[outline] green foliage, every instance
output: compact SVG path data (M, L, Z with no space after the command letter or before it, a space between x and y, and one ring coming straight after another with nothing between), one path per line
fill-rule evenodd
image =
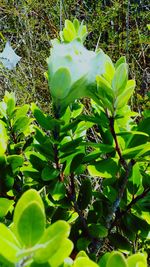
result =
M77 21L73 23L66 21L65 31L61 34L62 42L55 39L48 62L48 80L53 103L52 115L43 112L34 102L29 109L29 105L17 106L14 94L6 92L4 98L0 103L0 127L2 143L0 157L0 202L4 206L0 211L0 217L4 224L1 223L0 261L7 266L23 266L49 266L53 267L66 266L97 266L97 255L102 254L105 248L112 248L119 251L114 251L99 260L98 264L106 267L119 265L125 267L147 266L146 256L149 252L150 219L149 212L150 184L149 180L150 172L149 160L150 150L150 143L149 112L142 114L132 112L128 102L133 93L135 85L134 80L128 80L128 66L124 57L119 58L115 65L102 50L93 52L84 47L83 42L84 34L79 37L78 27L84 27ZM84 96L92 99L86 100L89 106L88 113L80 99ZM87 251L88 256L83 252L77 253L81 250ZM130 255L127 259L121 252ZM41 193L40 197L36 189ZM135 250L140 253L134 254Z
M143 253L138 253L128 257L127 260L120 252L114 251L113 252L104 254L100 259L98 263L100 267L115 267L117 264L120 267L129 267L144 266L142 267L147 266L146 255L142 254Z
M46 228L44 207L40 196L36 190L30 189L24 193L17 203L14 214L13 222L10 228L6 227L4 224L0 224L0 256L2 257L2 261L0 257L0 264L3 264L3 260L7 262L7 266L21 266L22 264L26 266L49 266L53 267L62 266L66 266L64 259L68 257L71 252L73 248L73 244L68 238L70 230L69 224L64 221L58 221L54 224L50 225ZM84 261L81 259L84 258L87 263L87 266L97 266L97 264L91 261L86 254L77 256L77 259L69 266L74 266L79 267ZM57 243L60 246L56 246Z

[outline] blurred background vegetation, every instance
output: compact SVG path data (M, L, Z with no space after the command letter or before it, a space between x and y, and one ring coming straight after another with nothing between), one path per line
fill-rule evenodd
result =
M0 9L0 52L3 51L6 41L10 41L11 45L17 54L22 57L20 62L16 69L8 70L0 66L0 99L4 94L4 90L15 91L20 104L25 103L36 102L47 112L49 108L50 99L47 82L43 74L47 69L46 59L49 55L50 51L50 42L52 38L57 37L60 29L63 25L66 18L71 19L75 17L84 21L87 25L89 33L86 43L86 46L91 49L95 49L97 43L99 38L99 46L112 58L114 62L122 55L126 55L130 68L130 76L136 79L137 84L135 94L132 100L132 107L136 110L140 111L149 106L150 92L148 93L150 85L150 50L150 39L147 26L150 16L150 5L149 0L57 0L1 0Z

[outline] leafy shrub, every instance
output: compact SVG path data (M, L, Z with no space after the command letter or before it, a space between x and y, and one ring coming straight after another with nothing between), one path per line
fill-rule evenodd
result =
M8 224L11 220L14 202L26 188L31 187L40 191L45 205L47 222L51 222L52 226L57 224L60 219L68 227L67 223L71 224L70 238L75 245L71 257L76 259L74 263L69 259L74 266L81 266L87 262L87 266L96 266L96 263L78 255L79 250L85 250L91 259L97 262L98 257L103 254L104 250L118 250L128 255L127 261L120 252L111 253L99 260L99 264L107 267L116 265L116 261L120 262L120 266L146 266L146 256L149 252L149 241L150 225L149 208L150 186L149 180L150 130L150 114L149 109L141 114L132 111L128 103L134 91L135 81L128 78L128 66L123 56L114 64L110 58L101 50L91 51L84 47L84 38L73 26L77 24L77 29L84 29L85 38L86 34L84 25L75 21L66 23L67 31L60 32L61 42L57 39L53 40L53 46L48 61L48 71L46 75L49 83L49 87L53 102L53 115L46 114L33 102L30 108L26 105L19 107L15 105L15 96L7 92L3 100L0 104L0 111L1 149L2 197L1 201L5 203L5 209L1 216ZM18 229L14 230L19 243L13 255L18 252L18 246L23 244L28 248L29 244L35 248L45 231L45 216L43 206L32 200L25 204L21 204L25 196L33 192L37 196L36 190L26 192L19 201L14 212L14 226ZM89 106L89 113L84 108L84 104L78 99L82 97L91 97L87 102ZM48 260L53 267L50 259L45 256L37 256L43 265ZM63 260L70 254L71 249L58 265L69 266ZM42 221L42 226L31 227L30 223L32 219L35 225ZM31 214L36 214L35 209L40 216L40 220L32 218ZM34 238L29 240L27 233L31 231L33 227L33 233ZM135 251L144 252L145 254L132 255ZM78 66L87 67L80 72ZM24 226L26 219L30 221L28 226ZM14 257L13 265L19 260ZM2 228L8 229L3 224Z

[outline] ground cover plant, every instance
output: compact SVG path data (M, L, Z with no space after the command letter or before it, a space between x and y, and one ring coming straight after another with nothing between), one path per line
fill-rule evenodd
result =
M27 104L20 106L16 105L14 93L6 92L4 98L0 103L0 176L0 200L1 204L0 213L1 222L0 227L0 257L1 266L78 266L93 266L109 267L115 266L126 267L147 266L150 242L150 217L149 213L150 185L149 177L150 168L149 164L150 144L149 140L150 132L150 111L146 110L141 114L132 111L129 104L135 88L135 81L128 78L128 66L124 56L120 57L115 63L100 49L88 50L84 45L88 32L86 26L76 19L72 22L66 19L64 28L60 33L60 39L53 39L50 55L47 60L48 70L45 74L52 99L52 108L51 115L45 113L33 102L31 106ZM85 100L81 100L84 96Z
M47 68L45 59L49 52L50 43L51 39L59 35L59 30L63 27L65 19L72 19L75 17L82 21L83 19L88 26L89 32L86 41L86 45L89 49L93 49L96 45L99 38L99 44L103 51L109 55L114 62L121 56L126 54L129 67L130 76L136 78L136 87L132 107L135 110L141 111L145 108L149 108L149 99L147 94L149 87L149 61L149 42L150 44L148 29L146 26L149 22L150 8L148 0L103 0L99 1L95 0L91 1L87 0L68 0L52 1L43 0L40 4L38 0L31 1L29 0L1 0L0 11L1 24L0 25L0 52L2 52L7 41L10 41L11 45L21 58L19 67L11 71L0 68L0 96L3 97L5 90L11 91L12 87L16 94L18 103L29 103L36 100L40 106L47 112L50 99L47 87L47 82L43 75L43 73ZM61 1L62 5L59 4Z

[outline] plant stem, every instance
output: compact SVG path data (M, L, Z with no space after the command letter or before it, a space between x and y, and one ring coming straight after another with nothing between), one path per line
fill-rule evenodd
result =
M82 213L83 212L79 209L76 199L76 195L75 186L74 179L74 175L75 174L71 173L70 178L70 184L68 193L68 197L73 204L74 209L78 214L83 227L85 233L88 239L89 237L90 241L92 238L93 240L93 238L89 232L86 220Z
M112 135L115 142L115 145L116 151L118 154L120 161L120 163L124 170L125 171L122 184L119 190L117 199L116 199L111 208L110 212L107 217L106 221L107 225L107 228L110 229L111 227L111 223L113 219L113 216L116 215L116 212L119 206L125 190L128 180L129 175L133 165L134 165L134 162L132 161L131 160L128 164L125 160L122 155L121 151L117 138L114 127L114 118L112 117L108 117L109 121L110 129Z
M118 215L113 222L111 226L110 230L115 226L116 226L119 220L131 209L133 205L137 203L139 200L144 198L150 191L150 187L149 187L143 191L144 192L132 199L132 200L126 207L126 209L118 213Z
M58 125L57 124L54 128L53 133L54 140L56 141L56 144L54 144L54 156L56 167L56 169L60 171L59 177L59 181L62 182L64 181L63 173L61 173L61 167L59 161L59 154L58 147L57 143L59 139L59 134L60 130ZM57 105L53 105L53 109L54 117L57 119L61 118L60 117L60 107L59 105L55 106Z

